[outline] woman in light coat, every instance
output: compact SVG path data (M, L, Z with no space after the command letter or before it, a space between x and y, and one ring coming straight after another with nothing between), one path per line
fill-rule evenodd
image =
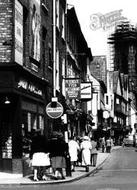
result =
M96 143L95 139L91 138L91 143L92 147L91 152L91 165L95 167L97 162L97 153L98 155L97 146L97 141Z
M74 171L75 171L75 166L78 159L78 152L80 148L79 145L75 139L71 138L69 141L68 145L69 147L69 153L71 161L71 170Z
M91 150L92 148L90 140L88 136L84 136L83 138L83 142L82 140L80 147L82 151L82 166L83 164L86 168L86 172L90 171L89 170L89 165L91 164L90 160L91 162Z

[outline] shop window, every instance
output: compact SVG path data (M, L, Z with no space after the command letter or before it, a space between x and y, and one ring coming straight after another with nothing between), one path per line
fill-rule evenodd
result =
M44 117L41 115L39 115L39 127L42 131L43 134L44 128Z
M31 121L32 123L31 128L33 129L37 129L37 119L36 114L32 113L31 116Z
M11 159L12 157L12 136L10 133L9 135L6 139L5 137L5 141L3 141L2 150L2 158L6 158Z
M44 119L43 115L38 115L35 113L28 112L24 111L23 114L22 132L22 136L23 150L23 155L25 155L25 156L29 154L30 150L31 141L32 135L32 129L42 129L42 134L44 130Z

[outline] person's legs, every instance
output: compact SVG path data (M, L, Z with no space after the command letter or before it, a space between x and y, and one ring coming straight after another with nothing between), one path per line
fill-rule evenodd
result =
M55 176L57 179L58 175L58 169L56 169L55 172Z
M93 157L93 166L96 166L97 158L97 154L94 154Z
M43 167L42 174L42 179L44 180L48 180L47 172L47 168L45 167Z
M93 154L91 154L91 167L93 164Z
M86 172L89 172L89 167L90 166L86 165Z
M61 175L61 179L65 179L63 172L63 169L62 168L58 168L57 170L60 174ZM58 175L57 177L59 177Z
M38 181L38 168L36 167L34 167L34 178L33 176L34 181Z
M75 170L74 161L72 161L71 164L71 171L74 171Z

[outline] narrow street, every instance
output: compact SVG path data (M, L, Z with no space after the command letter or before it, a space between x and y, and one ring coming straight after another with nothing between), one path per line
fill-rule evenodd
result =
M45 190L43 189L50 190L72 190L70 189L77 190L136 190L137 188L137 161L136 163L137 157L137 153L135 148L131 147L127 147L123 148L122 147L112 151L110 156L107 160L102 166L102 168L95 173L87 177L77 181L71 183L59 184L47 185L41 184L43 185L38 185L10 186L0 186L0 190L7 189L19 189L26 190L24 189L31 190Z
M95 175L90 176L79 182L76 182L80 187L84 185L84 184L88 187L85 189L100 190L116 190L132 190L132 189L136 190L137 188L137 161L136 163L137 157L137 153L134 148L130 147L124 147L126 148L121 148L112 152L110 158L106 161L101 170L94 174Z

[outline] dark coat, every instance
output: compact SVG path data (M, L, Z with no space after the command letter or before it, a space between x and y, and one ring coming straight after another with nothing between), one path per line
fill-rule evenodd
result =
M64 140L56 138L54 138L50 140L49 143L49 147L50 157L61 156L65 156L68 151L68 145Z

